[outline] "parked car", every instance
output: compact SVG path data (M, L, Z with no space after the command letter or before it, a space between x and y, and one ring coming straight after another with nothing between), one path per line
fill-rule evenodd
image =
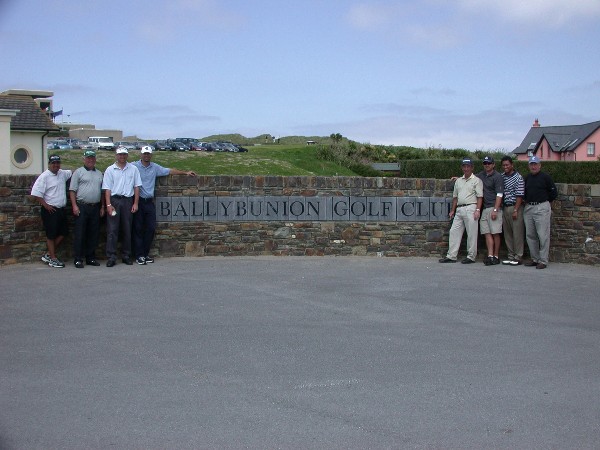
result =
M157 140L154 144L154 148L158 151L162 151L171 150L170 146L166 141L162 140L158 141Z
M78 139L74 138L69 138L65 140L71 145L73 149L81 149L82 141Z
M172 141L170 144L172 152L173 151L189 151L190 148L185 144L181 142L177 141Z
M93 149L102 150L114 150L115 148L114 141L113 143L112 138L104 136L92 136L88 138L88 142L95 148Z
M238 151L239 152L248 152L248 149L243 147L240 145L234 144Z
M223 152L228 151L222 147L219 143L215 142L211 142L207 144L207 151L219 152Z
M47 149L52 150L66 150L73 149L73 148L70 143L63 139L59 140L49 141L47 145Z
M193 151L203 151L204 149L201 142L194 141L189 143L188 142L189 149Z
M114 144L116 148L121 147L125 147L128 151L131 150L136 150L136 146L132 143L128 141L118 141Z
M237 149L232 143L228 142L220 142L219 145L221 145L224 149L224 151L233 152L237 152Z

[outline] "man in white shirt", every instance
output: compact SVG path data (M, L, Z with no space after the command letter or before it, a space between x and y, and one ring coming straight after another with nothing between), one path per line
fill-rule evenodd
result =
M66 184L72 175L72 170L62 170L60 156L56 155L50 155L48 163L48 170L44 171L36 180L32 188L31 194L38 202L42 206L41 211L41 216L47 239L47 253L40 258L51 267L58 268L65 267L64 263L57 258L56 251L66 235L68 234L68 226L65 209L67 201L66 194Z

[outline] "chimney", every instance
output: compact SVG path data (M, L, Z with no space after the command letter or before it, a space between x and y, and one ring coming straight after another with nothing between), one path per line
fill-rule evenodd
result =
M534 122L532 126L533 127L540 127L540 125L538 120L537 117L534 121Z

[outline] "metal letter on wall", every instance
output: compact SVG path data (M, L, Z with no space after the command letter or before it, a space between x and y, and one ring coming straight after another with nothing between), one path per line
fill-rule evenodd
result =
M209 196L205 197L156 197L157 222L214 221L224 222L237 221L285 221L294 222L305 221L314 222L318 221L387 222L438 222L448 220L452 199L443 197L376 197L354 196L311 197L295 196L244 196L228 197Z

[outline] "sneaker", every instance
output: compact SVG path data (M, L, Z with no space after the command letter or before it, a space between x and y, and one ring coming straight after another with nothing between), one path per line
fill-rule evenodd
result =
M513 265L522 265L523 263L523 261L519 259L520 260L512 260L510 264Z
M41 260L45 263L50 263L51 259L50 255L47 253L41 257Z
M493 256L489 256L485 258L483 262L485 266L489 266L494 264Z
M144 257L140 257L136 258L136 263L139 265L145 265L146 263L146 261Z
M100 266L100 264L97 260L93 259L88 259L90 260L86 260L86 264L90 266Z
M76 268L84 268L84 265L82 260L75 260L74 264Z
M467 258L464 259L460 262L463 264L472 264L476 262L476 261L473 260L467 257Z
M538 265L537 261L532 261L534 260L530 261L524 264L525 266L530 267L534 267Z
M147 256L144 258L146 263L154 263L154 258L150 256Z
M514 265L515 261L511 259L507 259L509 260L503 260L502 263L504 265Z
M492 258L492 262L495 266L496 265L500 264L500 261L498 257L497 256L493 256Z
M447 258L443 258L438 261L441 263L456 263L456 260L451 259L446 257Z
M58 268L64 268L65 266L66 265L57 258L55 259L51 259L49 263L47 264L51 267Z

